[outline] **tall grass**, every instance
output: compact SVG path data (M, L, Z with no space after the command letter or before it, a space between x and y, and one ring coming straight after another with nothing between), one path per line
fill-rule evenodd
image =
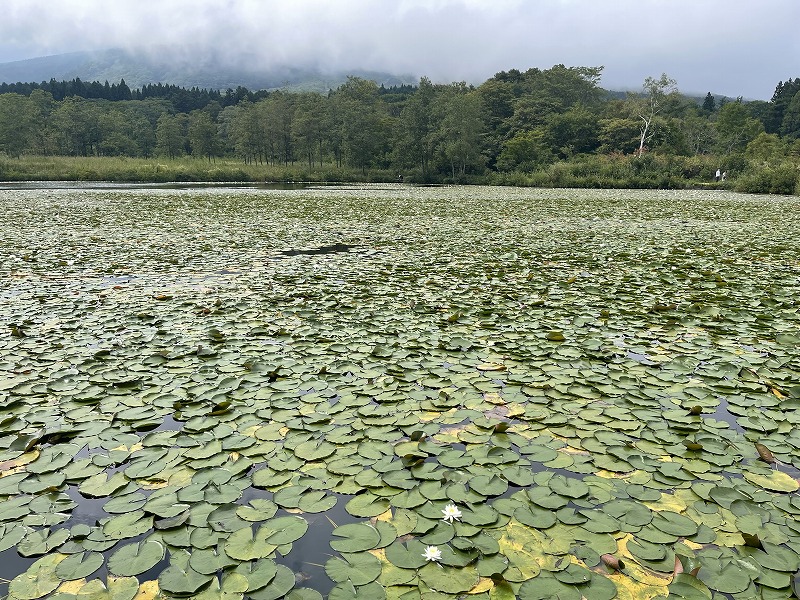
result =
M170 182L272 182L295 181L328 182L373 181L379 182L394 181L396 173L385 170L373 170L364 175L359 171L346 168L339 168L331 164L309 168L307 164L284 165L248 164L232 160L218 160L214 162L190 158L174 159L157 158L99 157L25 156L19 159L0 159L0 180L11 181L92 181L165 183Z
M715 156L697 156L687 157L651 153L639 157L628 155L583 155L528 171L494 172L470 175L453 180L446 176L425 176L414 170L405 173L405 181L412 183L460 183L546 187L676 189L691 187L727 188L750 193L793 194L800 195L800 165L791 162L775 165L758 164L741 156L736 162L730 156L726 162ZM0 181L97 181L163 183L174 182L282 182L293 181L316 182L392 182L397 180L397 171L388 169L371 169L365 172L329 164L310 168L304 163L286 165L246 164L237 160L221 159L214 162L188 157L173 160L164 158L30 156L13 159L0 156ZM714 173L721 163L729 170L728 182L714 182Z
M588 155L576 157L571 160L544 166L537 170L525 173L518 172L496 173L491 176L492 182L497 184L545 187L603 188L679 189L689 187L706 186L713 182L714 166L713 159L706 157L682 157L647 154L641 157L621 155Z

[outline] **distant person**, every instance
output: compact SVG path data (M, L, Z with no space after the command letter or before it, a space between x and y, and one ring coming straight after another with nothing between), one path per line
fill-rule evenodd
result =
M727 177L727 171L726 171L722 173L721 180L723 182L725 182Z
M402 174L398 174L397 181L400 183L404 182L403 181L403 176Z
M721 169L718 168L716 171L715 176L715 182L719 182L721 178Z

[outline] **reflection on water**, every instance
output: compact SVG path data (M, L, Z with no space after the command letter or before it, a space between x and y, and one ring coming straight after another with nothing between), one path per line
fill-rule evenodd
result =
M744 433L745 431L743 427L738 422L736 416L729 411L727 399L723 397L718 397L719 403L714 413L708 415L712 418L728 424L731 429L740 433Z
M292 544L292 550L285 556L276 555L274 561L291 569L296 574L297 582L296 587L313 588L326 597L334 585L325 572L324 565L332 557L338 555L329 546L333 529L337 526L365 521L348 514L344 508L350 497L337 495L338 501L334 508L323 513L307 514L302 515L309 525L308 533ZM86 498L79 493L76 486L69 486L66 492L77 505L72 511L70 519L56 528L70 528L80 523L95 527L98 521L111 516L103 508L110 498ZM14 547L0 553L0 599L7 594L8 585L3 579L9 580L26 571L39 557L27 558L20 556ZM163 560L146 572L138 576L140 582L155 580L169 564L169 553ZM272 493L251 487L244 494L237 503L244 504L255 498L271 499ZM103 553L106 559L123 545L127 545L141 541L149 536L150 532L124 540L123 544L118 544ZM106 561L103 566L89 578L105 580L108 574ZM280 509L275 516L283 516L291 514Z
M91 526L95 526L99 520L111 516L102 507L111 499L107 497L101 498L88 498L83 496L78 490L77 486L70 485L66 491L71 500L78 505L71 511L70 518L61 527L66 528L70 528L78 524L85 524Z
M184 423L176 420L170 415L165 415L161 424L154 428L151 432L166 431L181 431L183 427Z
M17 553L16 549L12 547L4 551L0 552L0 598L5 598L8 592L8 581L19 574L25 572L38 557L32 558L26 558L21 556Z
M336 494L331 494L337 497L337 503L333 508L322 513L303 513L303 518L310 524L307 533L292 544L292 550L284 557L277 555L274 561L291 569L296 575L297 582L296 587L304 587L316 590L326 597L334 585L325 572L324 565L332 557L338 555L331 548L329 544L332 538L332 532L335 527L347 524L364 522L364 519L354 517L345 511L345 506L350 497ZM271 499L272 493L256 488L249 488L237 503L246 505L250 500L258 498ZM279 510L275 517L291 514L283 510Z

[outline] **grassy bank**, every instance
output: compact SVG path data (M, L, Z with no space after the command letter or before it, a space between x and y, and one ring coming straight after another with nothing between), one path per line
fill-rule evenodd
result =
M310 168L306 165L288 165L246 164L241 161L222 159L212 162L190 158L170 159L160 158L96 157L24 156L19 159L0 158L0 181L93 181L165 183L170 182L231 182L316 181L321 182L360 181L378 182L396 179L396 173L378 170L371 170L365 174L350 169L327 165Z
M453 178L440 176L432 178L412 169L404 173L404 181L411 183L445 183L507 185L527 187L654 189L715 188L751 193L800 195L800 165L790 162L775 164L762 164L739 157L724 159L712 156L684 156L647 154L641 157L626 155L586 155L525 171L498 172L494 171ZM306 164L297 163L289 165L246 164L239 160L221 159L212 162L186 157L177 159L153 158L34 156L24 156L18 159L0 157L0 181L94 181L162 183L175 182L272 182L295 181L322 182L391 182L397 180L397 172L387 169L371 169L365 172L331 164L309 168ZM726 182L715 182L714 176L721 163L730 172Z

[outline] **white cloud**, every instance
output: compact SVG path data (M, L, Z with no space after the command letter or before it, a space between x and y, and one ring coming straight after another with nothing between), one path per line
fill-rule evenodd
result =
M800 1L774 0L759 3L748 0L149 0L4 0L0 32L0 61L6 56L37 55L114 47L159 49L172 45L174 54L199 59L210 50L236 63L316 65L331 68L361 68L425 75L440 81L465 80L478 83L501 69L547 68L557 63L606 67L602 84L608 87L637 87L646 76L666 72L678 80L681 90L768 98L778 80L798 76L800 48L794 29L800 20Z

